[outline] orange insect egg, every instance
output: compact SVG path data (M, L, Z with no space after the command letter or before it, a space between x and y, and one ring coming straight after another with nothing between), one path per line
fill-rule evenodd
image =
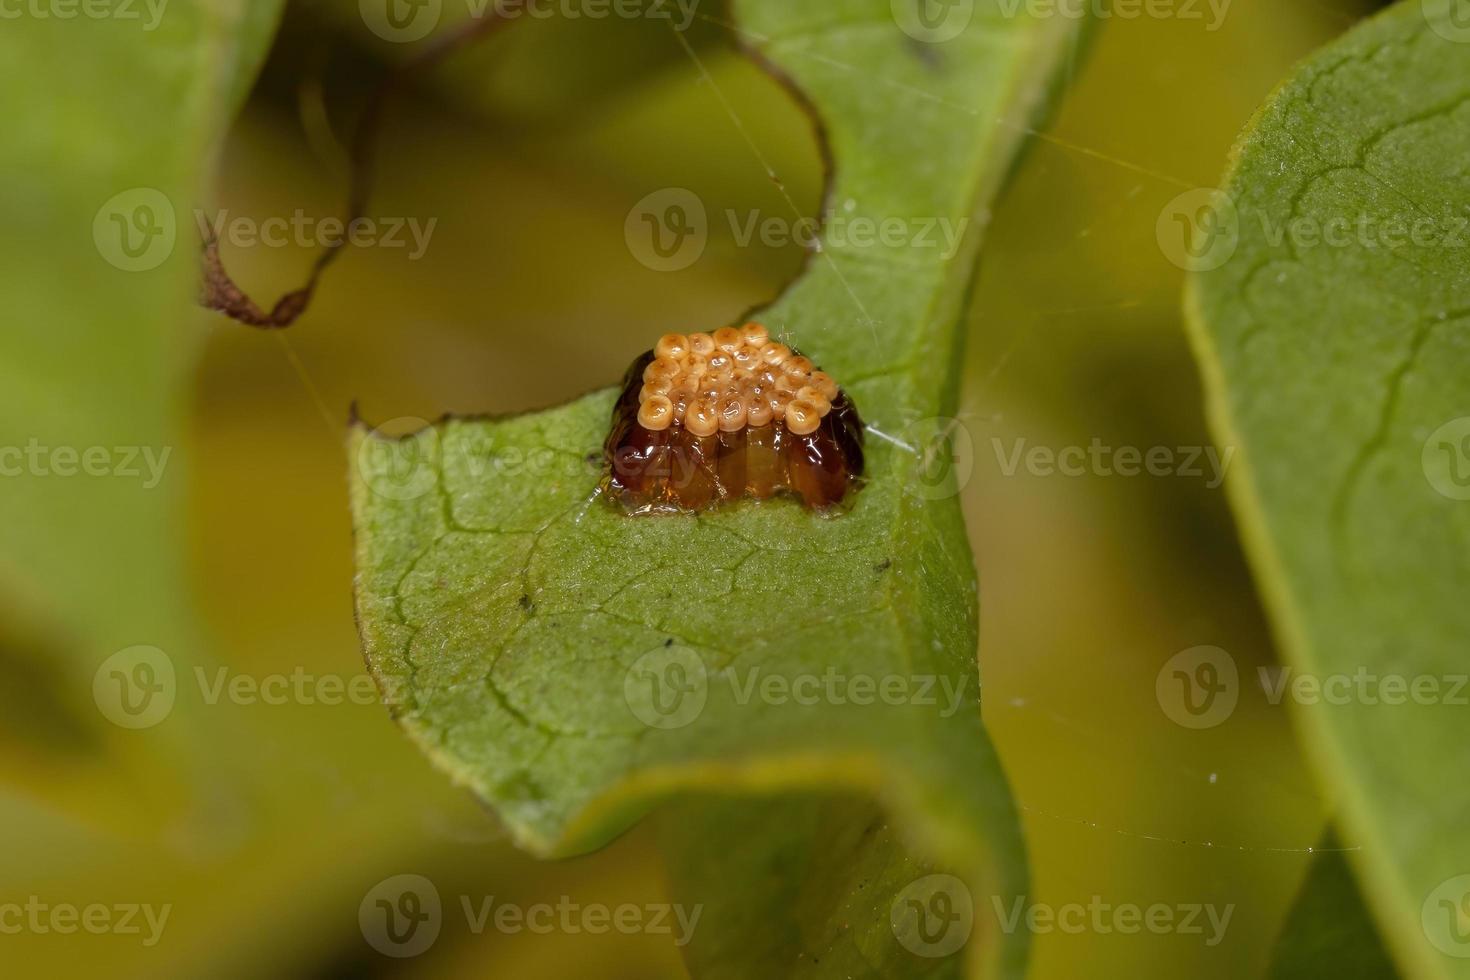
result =
M817 431L821 420L821 414L817 406L808 401L797 399L787 405L785 415L785 422L788 429L795 435L808 435Z
M628 514L695 511L746 498L761 500L783 493L796 496L808 507L825 511L842 502L860 483L863 470L863 426L854 405L830 377L786 345L772 342L764 325L749 322L740 328L723 327L713 333L667 334L631 365L613 412L613 424L603 450L607 465L602 487L610 500Z
M683 372L682 362L670 357L657 357L646 366L641 377L645 381L651 381L658 378L674 378Z
M755 428L762 427L770 424L773 418L773 414L770 404L764 397L757 395L751 397L747 406L747 421L749 426Z
M767 329L759 323L752 322L746 324L741 330L741 334L746 344L755 349L759 349L765 346L769 340L769 335Z
M674 407L670 399L662 395L654 395L642 404L638 410L637 419L638 424L647 429L655 431L666 429L672 424L674 417Z
M655 356L659 358L667 357L677 360L682 358L689 350L688 338L684 334L670 333L660 338L654 349Z
M665 377L646 382L642 386L639 396L640 403L655 395L669 395L673 388L673 379Z
M794 399L812 404L824 417L830 410L830 402L821 392L811 385L807 385L796 391Z
M723 327L714 332L713 339L717 349L728 353L732 353L743 345L743 339L740 331L732 327Z
M719 424L720 430L726 432L739 432L746 427L748 419L748 409L744 400L738 397L727 397L721 401L718 408Z
M835 399L839 390L837 385L827 373L822 371L814 371L810 380L810 384L817 389L828 402Z
M799 355L790 358L782 364L782 369L789 375L794 375L804 379L810 377L813 369L812 362L807 358Z

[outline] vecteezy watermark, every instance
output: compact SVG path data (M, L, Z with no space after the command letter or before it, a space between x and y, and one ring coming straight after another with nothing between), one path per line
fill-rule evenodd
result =
M1421 0L1423 13L1432 30L1442 38L1457 43L1470 43L1470 0Z
M1426 937L1435 948L1446 955L1459 958L1470 958L1470 874L1461 874L1442 882L1431 891L1421 906L1421 925Z
M1324 704L1342 706L1351 704L1396 706L1407 704L1421 705L1470 706L1470 696L1467 692L1470 674L1410 675L1377 672L1360 665L1351 673L1318 674L1299 672L1288 666L1265 666L1257 668L1259 683L1268 703L1275 705L1287 700L1304 705Z
M901 891L890 905L890 926L897 941L912 954L928 958L942 958L957 952L968 940L974 928L974 904L968 887L956 876L945 874L931 874L912 882Z
M161 481L173 447L131 446L47 446L33 436L22 446L0 444L0 478L34 477L39 478L60 478L87 477L125 479L140 479L144 489L154 489Z
M1470 500L1470 415L1448 421L1438 427L1424 442L1421 457L1421 464L1427 481L1436 492L1449 499L1460 501Z
M397 958L414 957L428 950L437 939L443 924L443 913L440 895L432 881L421 875L403 874L381 880L365 894L359 905L358 920L362 936L372 948L385 955Z
M1190 648L1175 654L1165 663L1156 676L1156 699L1166 716L1183 727L1194 729L1213 728L1228 719L1236 707L1239 696L1239 675L1234 659L1220 647L1204 645Z
M1087 446L1074 445L1058 448L1041 445L1029 445L1025 438L1014 439L1008 447L1003 439L992 437L992 446L1002 475L1010 478L1023 469L1029 475L1043 477L1058 475L1074 478L1088 476L1133 478L1144 475L1165 478L1201 479L1209 490L1222 485L1236 448L1230 445L1222 451L1213 446L1155 446L1144 448L1133 446L1112 447L1095 436Z
M359 442L356 462L363 483L372 493L390 500L405 501L417 499L437 487L441 460L441 444L438 429L427 421L416 417L399 417L379 425Z
M0 20L71 20L79 18L90 20L112 20L124 22L139 22L143 31L150 32L159 27L169 0L0 0Z
M172 904L92 902L80 905L68 902L48 902L35 895L29 895L25 902L0 902L0 935L36 934L72 935L81 932L96 935L137 936L144 947L155 947L161 938L172 910Z
M93 239L98 252L108 263L121 270L131 272L149 271L161 265L172 254L177 238L176 216L172 203L166 195L154 188L139 187L126 190L110 198L100 206L93 219Z
M801 673L794 675L762 671L758 666L743 670L727 669L719 675L731 685L735 703L743 706L754 702L775 706L851 705L861 707L880 705L895 707L910 705L938 708L940 717L951 718L965 702L969 678L963 675L903 674L849 674L829 665L821 674Z
M1221 267L1233 256L1239 244L1240 234L1239 214L1233 199L1222 191L1211 188L1197 188L1178 195L1167 204L1156 221L1156 239L1163 255L1178 268L1191 272L1208 271Z
M932 251L942 260L948 260L957 253L970 222L969 218L930 217L908 218L893 216L877 218L830 209L820 218L791 219L764 214L758 209L743 213L727 208L725 217L737 247L746 248L755 243L771 248L780 248L795 243L813 252L825 249L871 249L876 247Z
M912 453L915 464L912 478L903 482L905 492L924 500L941 500L955 496L967 485L973 473L975 460L974 441L969 429L958 419L946 417L931 417L907 424L895 441Z
M1170 20L1203 22L1207 32L1218 31L1223 24L1233 0L997 0L999 11L1005 18L1014 18L1019 15L1032 19L1062 18L1074 20Z
M697 16L700 0L450 0L463 3L466 15L473 19L483 19L493 13L498 19L510 21L525 18L541 20L555 18L570 20L646 19L667 21L679 32L687 31ZM359 0L359 13L367 28L383 40L396 43L409 43L423 39L442 22L444 14L444 0Z
M218 210L211 215L202 209L195 209L194 215L201 237L207 240L216 240L237 248L335 248L347 245L358 248L407 249L407 260L416 261L425 254L437 224L437 218L420 219L416 217L356 217L348 221L332 216L317 218L298 208L289 217L275 216L259 219L241 215L231 217L228 209Z
M1031 902L1025 894L1006 899L996 894L988 902L1002 932L1008 935L1023 931L1033 934L1142 934L1199 936L1207 947L1217 946L1224 938L1235 909L1233 902L1222 907L1209 903L1113 903L1093 894L1086 902L1055 904ZM890 906L890 925L900 944L916 955L935 958L951 955L963 946L973 931L976 909L969 889L957 876L934 873L914 881L901 891Z
M891 249L932 252L941 260L949 260L960 250L970 218L885 216L873 217L833 208L819 216L795 218L767 214L758 209L743 211L727 208L722 215L731 239L738 248L752 247L781 248L796 244L809 251ZM641 264L655 271L672 272L688 269L705 254L712 230L709 212L701 198L685 187L660 188L639 200L625 217L624 234L629 253Z
M1350 672L1319 673L1301 672L1290 666L1270 665L1257 667L1256 678L1265 702L1274 706L1287 701L1300 705L1361 706L1470 706L1470 674L1409 674L1376 671L1362 664ZM1217 727L1229 718L1237 706L1241 691L1240 675L1234 657L1217 646L1198 646L1177 653L1162 667L1156 678L1156 698L1167 717L1183 727L1198 729Z
M1303 214L1284 219L1255 208L1250 213L1259 228L1261 241L1276 249L1288 244L1294 252L1350 248L1388 252L1406 249L1462 249L1470 247L1470 216L1430 216L1384 215L1365 212L1324 216ZM1197 188L1178 195L1163 208L1156 223L1156 237L1161 251L1172 264L1186 271L1209 271L1221 267L1235 255L1245 226L1242 212L1232 197L1219 189Z
M93 683L94 702L105 718L121 727L131 729L146 729L163 721L172 710L178 690L173 661L159 647L136 645L116 652L102 662L94 674Z
M669 730L685 727L699 717L707 703L709 692L709 676L703 660L697 652L685 646L671 643L641 655L629 668L624 677L624 699L634 717L651 728Z
M745 668L731 667L711 673L698 653L685 646L670 643L641 655L630 667L624 677L625 700L632 714L649 727L668 730L685 727L702 715L714 683L727 685L733 704L744 707L753 703L775 707L827 705L865 707L880 705L892 707L917 706L938 708L941 716L948 719L974 698L965 675L848 673L831 666L819 673L791 674L769 671L757 666Z
M437 223L437 218L359 216L348 221L332 216L317 218L298 208L290 214L258 218L232 214L227 208L210 212L196 207L192 212L201 240L215 240L236 248L294 248L321 249L350 245L356 248L403 249L411 262L425 255ZM177 214L171 199L155 188L132 188L112 197L100 207L93 219L93 240L100 255L112 266L127 272L144 272L158 267L172 255L178 239Z
M975 11L975 0L890 0L890 8L893 19L902 31L914 39L923 43L938 44L953 40L965 31L973 19Z
M1391 216L1360 212L1354 215L1335 215L1324 218L1311 215L1300 215L1285 221L1275 220L1268 212L1258 211L1257 216L1264 241L1275 248L1289 242L1297 250L1358 247L1373 250L1397 250L1411 247L1419 249L1458 249L1470 247L1470 217L1458 216L1444 218Z
M477 936L489 931L510 935L640 934L672 936L675 945L682 948L691 941L703 912L702 904L687 906L676 903L619 904L583 903L563 894L554 902L515 903L498 900L496 896L460 894L456 903L468 931ZM402 874L385 879L372 887L359 904L359 925L365 940L378 952L397 958L414 957L428 950L438 938L444 925L445 913L439 892L432 880L417 874Z
M1092 895L1086 903L1074 902L1057 905L1029 902L1025 896L1018 896L1007 902L999 896L992 896L991 905L1003 932L1009 935L1021 930L1034 934L1060 933L1070 935L1089 933L1131 935L1139 934L1199 936L1207 948L1217 946L1224 938L1235 909L1233 902L1220 907L1212 903L1156 903L1146 904L1105 902L1100 895Z
M203 704L210 706L226 703L241 706L300 706L377 705L384 702L373 679L368 674L341 675L312 673L299 666L286 673L273 673L260 676L235 672L223 665L210 670L196 665L190 674ZM123 728L142 729L156 726L170 715L182 690L173 661L162 649L141 644L121 650L104 660L92 677L94 701L105 718Z
M635 259L646 267L658 272L674 272L689 268L704 254L709 239L709 219L703 202L692 190L675 187L657 190L640 199L630 210L625 218L624 235L628 249Z

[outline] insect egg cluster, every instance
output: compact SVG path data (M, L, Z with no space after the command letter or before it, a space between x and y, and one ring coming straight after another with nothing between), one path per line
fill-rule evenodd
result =
M712 333L668 334L633 364L626 377L605 448L608 472L603 488L630 513L664 510L697 510L721 501L750 497L761 499L791 491L812 508L827 508L839 502L862 473L862 426L855 409L833 379L797 352L771 338L764 326L751 322L742 328L726 327Z

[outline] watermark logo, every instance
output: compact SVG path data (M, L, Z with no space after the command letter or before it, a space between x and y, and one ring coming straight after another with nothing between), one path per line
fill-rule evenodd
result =
M1161 20L1204 21L1206 32L1215 32L1222 26L1233 0L998 0L999 13L1008 18L1014 18L1020 13L1032 21L1056 17L1074 20L1090 19L1095 21L1148 19Z
M1283 218L1261 208L1248 212L1261 242L1277 250L1287 246L1295 253L1324 249L1358 249L1374 252L1393 252L1407 249L1460 251L1470 246L1470 216L1454 215L1437 216L1374 213L1370 211L1331 215L1301 214ZM1221 267L1235 255L1246 222L1232 197L1219 190L1200 188L1179 195L1161 211L1156 227L1157 240L1163 254L1173 264L1187 271L1208 271Z
M792 219L777 215L767 215L757 208L743 213L727 208L723 214L736 247L747 248L756 243L774 249L796 244L808 251L885 249L935 252L942 261L950 260L959 252L970 224L970 218L888 216L880 218L830 208L821 216Z
M111 655L98 667L93 680L93 698L100 712L111 722L126 729L146 729L156 725L170 715L178 692L174 664L164 651L154 646L138 645L121 650Z
M973 19L975 8L974 0L890 0L891 15L901 30L910 37L922 43L937 44L953 40L965 31Z
M845 208L828 208L821 215L793 217L766 213L760 209L740 210L728 208L718 213L735 247L742 249L754 247L780 249L795 245L809 252L884 250L935 254L940 261L950 261L963 246L970 223L968 216L956 219L945 216L870 216ZM671 272L689 268L705 254L714 223L706 203L686 188L663 188L644 197L626 215L624 229L626 245L636 260L654 271Z
M1424 443L1421 459L1424 474L1431 487L1442 496L1457 501L1470 500L1470 415L1446 422L1435 430Z
M956 418L934 417L917 421L903 428L902 440L913 448L916 459L913 477L903 483L905 492L925 500L942 500L955 496L969 483L975 464L975 451L973 438L968 428Z
M147 271L158 267L172 254L177 238L176 215L171 201L162 192L152 188L140 187L124 191L112 197L99 208L93 220L93 239L98 252L108 263L121 270L131 272Z
M1196 188L1179 195L1169 202L1161 212L1156 223L1156 239L1163 255L1178 268L1192 272L1208 271L1222 267L1234 254L1240 241L1240 222L1238 210L1231 197L1218 189Z
M111 904L97 902L81 905L68 902L51 903L36 895L30 895L25 902L0 902L0 935L15 935L26 933L37 935L72 935L82 931L89 934L139 937L143 947L152 948L160 941L173 907L171 903L160 904L127 902Z
M678 187L661 189L646 196L636 203L626 216L624 228L625 241L630 252L636 260L653 271L672 272L687 269L701 258L707 246L709 233L708 215L701 199L692 191Z
M288 673L275 673L259 676L234 672L222 665L211 670L195 665L192 670L193 686L177 675L172 659L156 646L135 646L115 653L100 665L93 678L94 700L103 716L122 727L133 729L152 727L168 717L181 695L188 696L195 685L202 704L212 707L225 703L243 707L296 705L333 707L343 705L375 706L393 701L379 694L373 678L364 672L349 676L311 673L299 666Z
M901 891L890 906L890 923L893 933L901 945L911 953L925 958L941 958L957 952L970 937L974 924L974 905L970 891L958 877L946 874L934 874L914 881Z
M440 438L437 428L419 417L399 417L383 423L361 441L357 455L357 465L362 479L372 493L390 500L407 501L416 499L430 492L437 485L440 456Z
M1441 37L1456 43L1470 43L1470 0L1421 0L1423 13L1432 30Z
M131 446L52 446L41 443L36 437L30 437L24 445L0 445L0 478L73 478L81 476L99 478L138 479L145 490L152 490L161 484L173 447Z
M676 947L688 945L703 914L703 905L687 906L667 903L633 904L582 903L566 894L554 901L524 905L501 900L497 896L461 894L451 897L450 907L463 917L463 928L475 937L491 931L503 934L565 935L642 934L671 936ZM359 907L359 924L366 942L381 953L397 958L410 958L426 952L437 940L448 917L436 886L427 878L416 874L402 874L383 880L366 893Z
M1238 702L1240 686L1237 667L1232 657L1223 649L1213 646L1196 646L1176 654L1165 663L1156 677L1156 698L1165 715L1180 726L1192 729L1205 729L1220 725L1230 717Z
M210 213L196 208L193 213L200 235L206 241L221 242L235 248L284 248L333 249L349 245L357 249L375 248L391 250L404 249L408 261L416 261L424 256L437 226L437 218L382 216L377 217L359 216L346 220L333 216L318 218L299 208L288 216L276 215L260 219L245 215L232 216L227 208Z
M404 958L416 956L428 950L438 938L443 920L440 896L432 881L418 874L402 874L382 880L368 891L359 905L359 925L365 940L377 951L391 957Z
M1002 931L1009 935L1021 930L1038 935L1057 933L1076 935L1085 933L1133 935L1144 932L1156 935L1201 936L1206 947L1214 947L1223 941L1235 909L1234 903L1219 907L1212 903L1152 904L1142 906L1135 903L1113 903L1104 901L1101 895L1092 895L1087 903L1070 902L1059 905L1028 902L1025 896L1018 896L1007 905L999 896L992 896L991 902Z
M1216 489L1222 485L1236 449L1228 445L1222 451L1213 446L1110 446L1095 436L1086 447L1077 444L1060 447L1032 445L1024 438L1014 439L1008 447L1000 437L992 437L991 441L995 459L1003 476L1011 477L1022 471L1037 477L1063 476L1073 478L1090 476L1131 478L1145 475L1160 478L1202 479L1207 489Z
M726 670L719 675L729 682L735 703L742 706L753 702L779 707L789 705L808 707L820 704L863 707L876 706L898 707L917 706L938 708L941 718L953 717L966 703L979 704L976 695L965 698L970 678L964 675L844 673L829 665L822 674L804 673L789 675L773 672L767 673L757 666L744 671Z
M159 28L169 0L0 0L0 21L25 18L39 21L52 20L70 21L79 17L89 20L139 21L143 32L151 32Z
M641 19L666 21L677 31L687 31L697 16L699 0L463 0L465 17L477 21L492 15L504 21L512 21L524 18L543 20L555 18L569 21L618 19L627 20ZM359 0L359 11L365 25L377 36L392 43L410 43L423 39L439 25L443 18L443 0Z
M1421 908L1421 923L1425 936L1436 949L1449 956L1460 958L1470 958L1470 874L1463 874L1444 881L1429 894Z
M1360 665L1353 673L1338 673L1323 675L1297 672L1289 666L1258 667L1258 681L1268 703L1278 705L1287 699L1297 704L1342 706L1353 704L1372 706L1395 706L1409 704L1422 706L1441 705L1461 707L1470 705L1466 690L1470 683L1470 674L1421 674L1412 676L1396 673L1380 674Z
M442 0L359 0L359 14L370 31L382 39L394 43L410 43L423 39L439 24L442 13Z
M625 675L624 688L625 701L635 717L651 728L670 730L685 727L699 717L707 703L709 688L708 677L704 662L696 652L684 646L671 644L646 653L631 666Z

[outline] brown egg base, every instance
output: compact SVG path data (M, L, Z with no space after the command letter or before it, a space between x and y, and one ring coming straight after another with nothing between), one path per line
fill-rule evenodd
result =
M815 431L797 436L778 418L766 424L696 436L678 421L661 430L646 429L638 421L644 370L656 359L652 349L634 360L612 413L612 426L604 446L605 472L602 488L609 500L628 514L701 511L719 504L744 499L764 500L780 494L796 495L809 509L826 510L836 507L859 482L863 471L863 426L855 407L840 389Z

